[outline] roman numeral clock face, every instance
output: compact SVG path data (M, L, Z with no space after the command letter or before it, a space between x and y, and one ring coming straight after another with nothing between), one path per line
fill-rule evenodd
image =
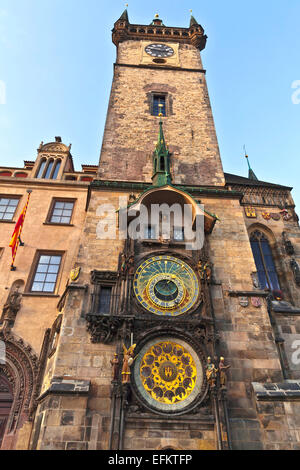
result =
M174 51L171 47L164 44L151 44L146 47L145 50L148 54L154 57L159 58L166 58L170 57L174 55Z
M158 256L147 259L139 266L136 272L133 285L136 298L143 307L150 312L157 315L173 316L177 316L185 313L193 307L197 301L199 296L199 283L196 275L190 266L181 260L177 258L169 256Z

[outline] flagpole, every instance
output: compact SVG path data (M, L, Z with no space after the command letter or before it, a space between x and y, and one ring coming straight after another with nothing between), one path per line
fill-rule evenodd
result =
M28 195L27 201L25 206L22 212L23 212L22 217L22 221L17 238L16 244L13 251L12 258L11 271L15 271L16 269L16 267L14 265L15 260L17 252L19 245L22 246L24 246L24 244L21 240L21 236L24 222L28 206L31 193L32 193L32 190L28 189L27 191Z

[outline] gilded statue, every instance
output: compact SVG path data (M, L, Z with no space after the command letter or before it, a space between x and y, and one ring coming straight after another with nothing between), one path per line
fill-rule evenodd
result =
M207 358L206 371L206 375L207 381L210 387L210 388L214 388L216 386L216 382L218 369L216 369L214 364L212 362L210 357Z
M125 384L130 383L130 379L131 373L130 369L134 361L134 351L136 347L136 344L132 345L131 347L127 349L123 343L123 352L124 350L122 373L122 384Z

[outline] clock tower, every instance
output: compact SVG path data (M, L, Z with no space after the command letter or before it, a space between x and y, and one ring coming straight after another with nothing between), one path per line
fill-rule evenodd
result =
M205 47L207 38L202 27L192 18L189 28L166 27L157 15L150 25L144 26L129 23L127 10L114 25L113 34L113 41L117 48L117 58L114 67L114 76L102 146L99 170L99 177L104 180L113 180L151 182L152 168L149 155L152 151L157 134L158 103L162 104L163 119L165 134L170 146L169 150L172 155L172 168L175 184L220 186L224 185L224 177L205 76L200 53Z
M58 304L58 319L54 326L50 351L39 374L43 376L31 443L31 449L163 450L261 449L271 444L264 433L265 423L276 426L279 418L263 415L269 411L254 400L272 399L257 381L266 383L266 390L278 390L287 373L285 369L287 362L278 324L272 317L272 299L276 308L289 308L280 302L279 286L285 286L289 301L300 298L290 274L284 275L283 266L292 266L295 278L299 283L299 267L295 259L286 259L275 272L280 253L271 256L283 231L288 242L288 233L300 233L292 216L293 204L288 188L260 181L249 173L249 179L223 173L201 54L207 40L204 30L192 15L188 29L166 26L157 14L149 25L131 24L126 9L114 25L111 38L118 49L97 176L89 186L85 219L73 273ZM273 411L283 415L283 409L274 404ZM277 239L270 236L272 223ZM289 393L295 393L287 382Z

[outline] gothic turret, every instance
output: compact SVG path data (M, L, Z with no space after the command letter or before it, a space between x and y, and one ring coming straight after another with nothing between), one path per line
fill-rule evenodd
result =
M162 186L167 184L171 184L172 180L170 169L170 155L168 150L166 144L163 131L163 124L160 118L159 127L159 132L157 145L155 150L153 154L153 175L152 177L153 185L158 186Z

